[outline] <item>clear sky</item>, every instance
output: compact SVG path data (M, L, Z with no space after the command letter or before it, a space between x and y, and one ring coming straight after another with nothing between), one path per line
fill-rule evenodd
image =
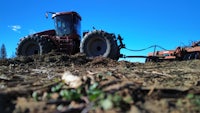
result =
M14 53L20 38L30 34L54 28L54 24L51 18L47 19L45 17L45 12L48 11L56 12L65 11L77 11L82 17L82 31L92 30L93 25L97 29L102 29L111 33L120 34L124 38L124 42L127 48L136 50L145 48L156 44L161 46L167 49L174 49L178 46L188 45L193 41L199 40L200 34L200 0L1 0L0 9L1 16L0 17L0 45L4 43L5 44L8 56L9 57ZM150 49L140 52L132 52L125 50L120 51L124 54L129 55L146 55L154 49ZM133 59L130 61L143 61L140 59Z

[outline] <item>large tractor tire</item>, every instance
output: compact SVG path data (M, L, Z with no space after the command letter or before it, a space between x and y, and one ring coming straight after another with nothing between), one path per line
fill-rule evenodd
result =
M119 58L120 53L115 36L106 32L102 31L101 31L96 30L89 33L88 33L84 36L80 45L80 51L81 53L85 53L87 57L92 58L99 56L102 56L108 58L115 59L113 60L118 60Z
M52 41L51 39L45 37L41 37L40 40L39 45L41 46L40 50L41 48L40 52L41 50L41 54L45 54L51 52L51 51L56 49L56 47Z
M54 46L53 45L50 41L50 40L44 37L43 37L32 36L28 37L22 40L18 46L17 51L17 56L28 56L37 54L41 55L49 52L53 49Z

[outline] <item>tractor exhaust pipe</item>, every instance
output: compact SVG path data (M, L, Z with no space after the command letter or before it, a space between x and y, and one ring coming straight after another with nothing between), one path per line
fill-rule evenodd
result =
M48 14L57 14L54 12L47 12L46 11L45 16L48 20Z

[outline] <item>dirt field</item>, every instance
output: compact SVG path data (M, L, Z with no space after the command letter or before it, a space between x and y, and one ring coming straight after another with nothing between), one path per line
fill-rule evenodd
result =
M146 63L147 64L139 63L132 63L124 61L115 61L108 59L99 57L92 60L86 59L85 55L78 54L70 57L58 53L55 55L54 53L42 56L22 57L13 59L1 60L0 63L0 113L200 113L200 60L195 60L176 62Z

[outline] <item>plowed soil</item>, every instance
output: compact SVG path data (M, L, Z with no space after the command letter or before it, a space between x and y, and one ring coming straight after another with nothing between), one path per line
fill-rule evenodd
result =
M200 113L200 60L176 61L171 62L145 63L133 63L125 61L116 61L100 57L95 58L92 60L87 58L81 54L77 54L72 56L56 53L52 53L42 56L20 57L12 59L0 60L0 113L104 113L181 113ZM74 81L70 82L68 76L67 80L62 78L64 75L78 78ZM70 96L65 95L61 93L65 91L70 92Z

